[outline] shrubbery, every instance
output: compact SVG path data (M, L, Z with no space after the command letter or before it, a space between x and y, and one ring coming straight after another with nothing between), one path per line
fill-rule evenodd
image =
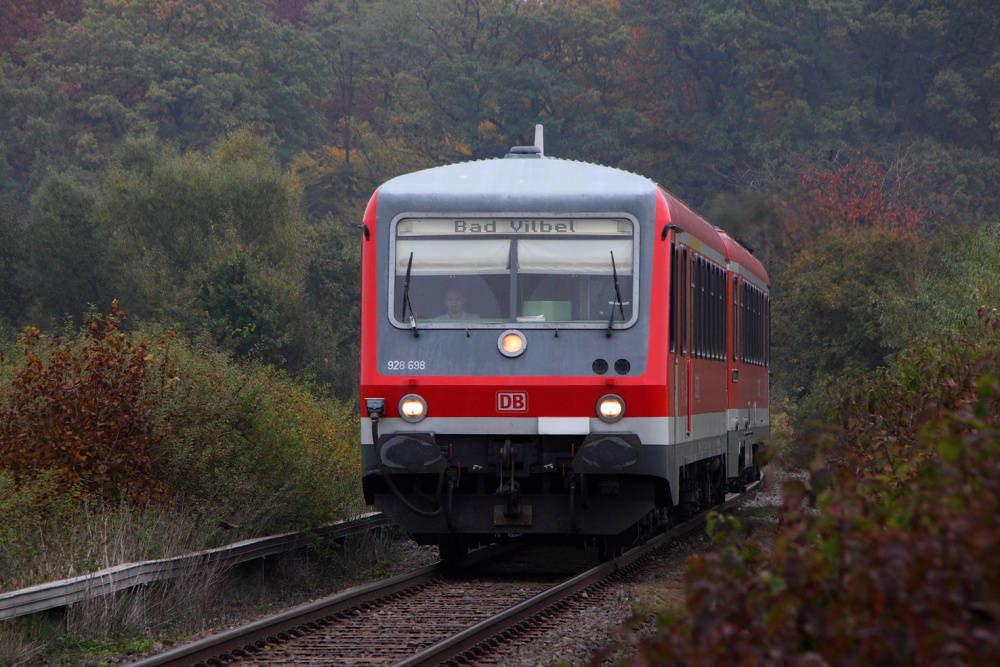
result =
M811 484L787 483L784 489L783 532L769 555L742 543L740 526L734 519L714 517L714 551L692 559L687 582L687 615L661 619L662 633L642 643L634 664L745 665L800 664L947 664L992 665L1000 661L1000 574L994 562L1000 546L1000 321L994 309L979 310L985 325L974 339L945 336L913 344L889 370L882 371L859 387L845 386L831 395L830 408L836 421L813 465Z
M931 235L906 232L878 227L848 231L836 226L819 232L815 240L773 274L773 312L772 396L787 400L792 426L800 433L821 418L826 400L824 388L831 378L864 377L889 364L913 342L946 331L958 335L973 335L980 327L975 314L978 305L1000 303L1000 276L996 259L1000 250L1000 223L987 219L974 227L951 227Z
M110 314L90 319L81 329L50 338L30 328L15 349L0 357L0 488L4 496L0 518L0 590L27 584L34 579L59 577L91 567L86 563L39 557L62 549L79 527L98 516L132 516L139 525L144 515L169 510L194 534L181 545L162 544L162 553L143 554L152 557L242 537L309 527L345 516L358 508L357 449L353 446L357 425L353 410L333 400L321 399L303 380L295 381L270 366L235 363L226 355L172 333L135 333L124 328L125 314L114 305ZM220 532L218 524L238 526L236 532Z
M167 492L166 481L157 468L156 456L162 440L150 413L152 403L145 388L154 357L147 340L130 336L121 330L122 314L114 303L112 314L88 322L83 332L54 339L45 337L32 327L20 341L23 347L22 361L11 382L4 406L0 410L0 462L19 484L37 478L42 471L51 473L57 493L76 488L116 501L120 496L142 505Z
M175 371L170 389L164 392L156 412L167 444L165 451L173 491L188 502L228 514L222 518L255 534L306 527L344 516L350 503L359 503L359 449L355 446L358 427L354 410L338 401L317 399L306 384L268 366L233 364L225 354L182 343L168 350Z

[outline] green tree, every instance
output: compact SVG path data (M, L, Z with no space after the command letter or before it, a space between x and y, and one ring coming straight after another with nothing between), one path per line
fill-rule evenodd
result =
M917 268L915 296L903 293L887 294L881 305L881 325L887 342L894 347L903 347L920 338L930 337L944 331L959 335L966 335L980 327L976 314L981 307L993 307L1000 302L1000 226L994 221L989 221L972 230L962 229L942 233L930 241L929 260Z
M630 145L643 126L643 118L631 109L626 91L620 85L630 35L607 3L594 1L549 3L488 0L460 3L432 0L409 3L324 0L313 8L313 22L339 82L328 110L338 131L336 143L296 161L305 178L327 192L364 190L363 196L393 175L448 162L501 156L511 145L531 143L535 124L544 122L552 154L630 166L641 162Z
M130 297L125 301L144 316L175 317L191 304L190 280L208 270L208 266L234 253L245 253L254 263L295 276L305 229L299 210L300 193L296 179L282 171L267 143L242 132L221 140L211 153L203 154L191 151L182 155L154 138L126 141L113 159L113 166L102 181L99 220L119 280L115 286Z
M26 200L26 193L31 186L35 188L51 168L65 168L70 164L65 154L73 154L73 147L64 140L69 131L64 123L65 95L56 82L33 80L27 76L23 67L17 67L6 53L0 53L0 192Z
M292 26L268 20L262 3L233 0L96 0L85 4L82 18L72 23L57 21L25 51L25 76L34 81L56 83L67 95L68 107L61 121L71 128L73 144L89 143L95 153L131 133L150 131L183 147L203 147L226 131L245 126L273 140L279 152L288 158L325 133L319 107L328 84L328 66L312 40Z
M952 189L951 200L990 211L996 211L997 138L987 128L994 124L997 102L996 72L998 16L980 0L865 3L855 0L808 3L776 3L755 0L737 5L716 0L621 0L621 15L635 36L632 77L636 108L648 119L650 131L642 140L658 159L649 173L666 182L665 174L678 174L682 181L681 194L701 204L732 184L764 190L785 188L796 175L783 168L791 159L835 157L843 148L868 146L886 161L938 166L939 181Z
M801 252L780 275L774 277L773 339L775 343L773 371L786 393L795 398L803 398L816 391L823 377L862 376L885 364L888 357L899 349L891 346L883 319L886 298L897 295L915 296L918 265L922 262L921 243L916 235L872 229L849 232L834 230L822 236L818 242Z
M68 316L81 323L90 306L111 301L112 280L109 270L109 258L99 230L97 218L97 192L78 177L67 173L57 173L48 177L31 199L30 210L20 230L24 255L19 281L22 291L35 314L53 324Z
M462 4L419 2L417 18L431 37L424 77L430 108L438 126L450 137L450 145L463 149L467 158L491 158L502 154L512 145L530 143L535 125L543 122L548 128L547 142L555 154L615 164L637 164L629 146L643 125L642 118L633 111L620 84L630 37L616 13L605 3L594 0L581 2L520 2L498 0Z
M311 28L330 65L334 83L325 110L333 133L328 146L314 147L305 163L315 166L314 183L320 191L333 193L332 199L343 199L348 207L357 205L356 197L365 197L388 177L434 163L403 147L408 142L423 142L429 133L408 119L423 117L423 99L413 98L412 91L419 77L419 69L426 60L426 40L415 18L413 5L392 0L320 0L307 9ZM319 197L323 202L315 213L319 217L341 206L329 197Z
M906 147L925 163L937 164L942 181L951 185L952 199L974 213L995 215L1000 205L996 182L1000 156L1000 144L994 128L1000 115L1000 75L995 67L1000 54L1000 17L989 3L978 0L925 0L915 3L896 0L862 6L848 33L851 46L861 57L861 67L854 75L859 97L871 110L867 120L872 146L884 146L888 141Z
M487 144L483 148L504 152L512 143L530 143L532 129L537 122L545 123L548 130L546 143L556 155L626 167L635 167L646 159L636 140L647 127L645 120L635 110L622 83L628 66L625 59L631 38L617 14L604 1L585 2L529 3L500 17L497 33L482 50L486 59L482 121L497 129L501 144Z
M734 4L718 0L695 2L688 0L622 0L621 13L636 37L634 77L643 79L631 85L639 95L636 103L648 122L648 132L641 138L658 162L650 174L664 182L680 181L677 193L700 206L716 195L724 178L738 182L740 172L753 165L751 143L768 124L760 104L753 103L765 92L757 84L766 69L775 80L786 74L776 59L790 29L775 23L771 11L761 2ZM774 14L786 8L774 6Z
M0 195L0 329L5 322L9 325L14 325L20 322L23 314L23 306L20 287L17 275L17 266L21 261L22 250L19 214L8 198Z
M360 325L361 269L360 265L361 231L354 224L329 217L322 220L313 228L310 238L310 252L306 272L306 298L310 312L315 313L314 333L310 337L312 367L318 378L329 383L335 394L346 400L357 393L360 353ZM345 216L348 220L361 218L361 209L353 216Z
M205 324L222 348L229 350L239 358L256 358L279 366L292 354L291 345L295 340L295 321L289 316L295 301L295 287L277 275L266 275L252 263L246 254L239 254L224 259L208 268L205 277L195 280L195 295L194 304L206 312Z
M10 53L15 52L18 40L32 41L45 32L45 17L50 14L68 22L77 19L81 13L82 0L6 0L0 7L0 51Z

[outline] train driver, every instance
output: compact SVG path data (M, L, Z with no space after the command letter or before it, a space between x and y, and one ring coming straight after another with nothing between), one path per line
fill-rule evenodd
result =
M445 299L446 313L435 318L437 320L459 320L478 319L478 315L466 312L465 307L466 298L462 290L455 287L451 287L446 292Z

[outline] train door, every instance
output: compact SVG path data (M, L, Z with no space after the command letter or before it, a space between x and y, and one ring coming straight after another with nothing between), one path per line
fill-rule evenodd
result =
M734 272L729 285L730 293L730 302L728 334L732 344L726 356L731 360L729 366L730 380L727 393L728 464L728 477L733 478L739 476L744 464L744 453L745 443L741 436L743 425L740 417L741 401L741 333L742 329L741 320L742 309L741 304L740 278ZM744 372L742 380L748 380Z
M732 334L732 381L729 405L730 428L736 432L732 440L730 456L739 460L741 469L755 464L752 444L761 437L759 429L769 428L768 409L768 375L769 297L765 290L740 277L734 275L731 282ZM732 465L729 473L735 474Z
M686 440L690 432L690 408L691 404L689 343L689 252L687 247L676 243L672 246L670 336L670 361L673 365L671 376L673 380L672 394L673 406L673 425L672 441L676 443Z

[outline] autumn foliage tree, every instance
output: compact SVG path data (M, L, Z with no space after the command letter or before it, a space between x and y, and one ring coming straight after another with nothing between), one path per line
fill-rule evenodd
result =
M110 314L88 320L80 333L50 338L29 327L21 341L24 361L8 386L9 399L0 410L0 467L24 482L43 473L52 474L57 492L75 491L95 494L109 500L122 499L141 505L164 495L167 491L157 455L162 439L150 417L153 404L146 391L146 382L151 374L164 372L163 381L171 380L155 353L156 344L128 334L124 328L124 314L114 302Z
M797 181L791 194L774 196L776 207L782 214L784 240L788 251L796 252L827 230L836 230L847 233L870 229L898 232L928 231L945 221L953 211L940 188L933 164L921 164L905 158L882 160L873 157L865 150L850 149L840 154L831 153L822 163L804 165L799 168Z
M343 516L356 493L356 448L352 443L357 427L351 411L337 401L317 397L314 386L295 381L268 365L234 363L226 356L173 332L145 333L125 329L126 316L115 301L109 314L92 317L78 330L51 337L29 327L15 351L0 359L0 470L0 485L50 502L67 499L87 508L106 506L105 502L146 510L151 502L251 526L262 533L312 526Z
M46 32L46 18L70 21L78 19L82 13L81 0L5 0L0 5L0 52L13 52L19 40L31 41Z

